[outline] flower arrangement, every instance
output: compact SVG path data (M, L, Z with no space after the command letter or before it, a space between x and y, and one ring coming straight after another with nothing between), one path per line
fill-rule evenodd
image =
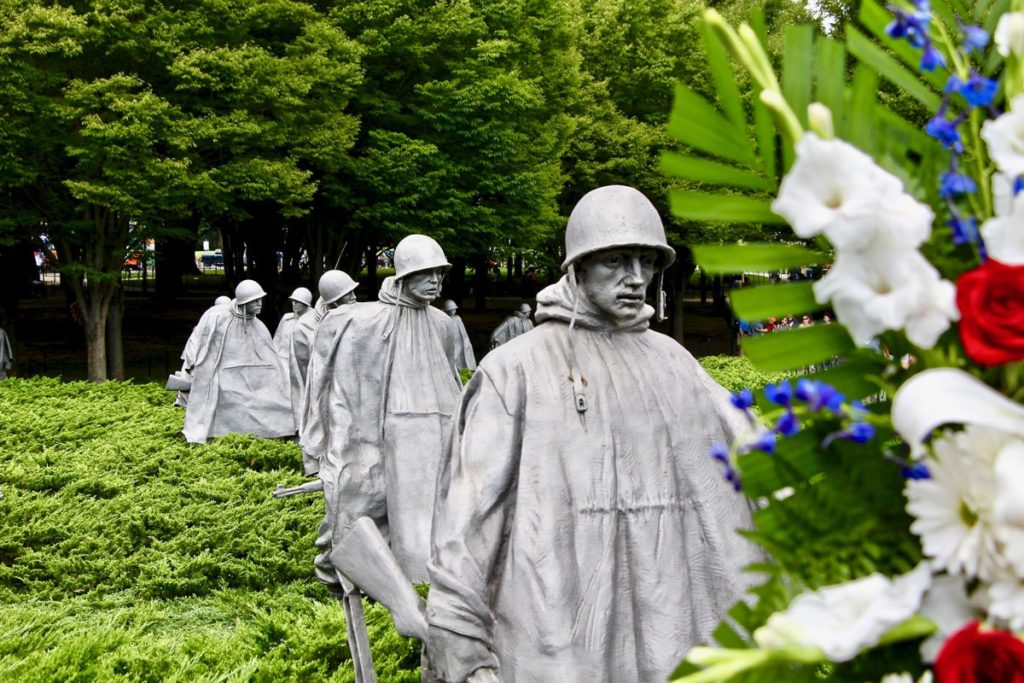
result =
M733 405L746 416L750 428L732 444L716 444L711 451L729 482L758 503L750 536L764 547L771 559L753 568L766 578L715 632L716 644L692 649L673 679L690 683L709 681L1006 681L1024 683L1024 307L1024 1L913 0L885 6L866 0L842 43L799 26L785 34L781 78L777 77L758 16L735 29L713 10L705 12L704 36L719 109L694 91L680 85L669 130L694 153L664 155L664 170L693 184L672 194L672 209L683 218L790 226L789 243L696 247L696 261L711 273L775 270L820 263L828 270L817 282L770 285L733 293L735 315L748 321L831 309L838 323L744 340L744 352L761 371L789 371L840 359L833 367L733 395Z

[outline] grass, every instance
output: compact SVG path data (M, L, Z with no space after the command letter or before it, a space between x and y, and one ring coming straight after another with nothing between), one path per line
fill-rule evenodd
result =
M301 456L295 443L230 435L205 446L187 444L179 434L183 414L171 405L173 395L154 384L108 383L100 385L43 378L0 381L0 619L0 681L354 681L341 607L312 575L313 540L324 509L318 495L273 499L270 494L277 484L300 484ZM380 681L419 681L419 642L398 636L385 609L367 604L367 622ZM711 357L701 362L731 390L765 382L743 358Z

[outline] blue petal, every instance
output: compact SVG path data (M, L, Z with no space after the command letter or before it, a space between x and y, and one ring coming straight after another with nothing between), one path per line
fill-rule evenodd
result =
M945 62L943 57L939 51L932 46L929 42L924 48L919 66L922 71L930 72L941 66L945 66Z
M966 52L969 53L975 50L981 50L989 41L989 34L980 27L969 25L962 25L961 27L964 34L964 40L963 45Z

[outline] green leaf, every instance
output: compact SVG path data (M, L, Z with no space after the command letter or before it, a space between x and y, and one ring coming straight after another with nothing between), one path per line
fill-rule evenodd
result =
M744 339L742 345L743 352L757 368L763 371L784 370L797 370L844 354L856 348L846 331L841 325L816 325L809 327L775 332L771 334Z
M786 27L784 38L784 44L782 78L781 84L784 96L803 126L807 127L807 107L810 103L813 80L813 56L814 28L808 25Z
M664 152L661 158L661 170L669 175L710 185L721 185L771 191L775 189L775 183L756 173L704 158L683 155L671 152Z
M773 243L751 243L749 244L717 245L697 245L692 248L695 260L706 273L713 274L728 274L748 272L769 272L822 263L828 260L825 255L802 246Z
M855 69L851 94L851 105L844 120L842 129L837 126L837 131L844 131L839 135L870 154L875 148L875 134L874 125L876 112L878 77L868 66L861 64Z
M677 83L675 89L675 99L668 126L669 133L681 142L711 155L734 161L752 167L756 161L745 129L735 127L699 95L684 85Z
M757 99L754 106L754 129L760 155L763 174L774 180L778 177L776 170L776 135L774 119L766 106Z
M719 101L733 126L743 128L747 125L739 90L725 48L705 21L700 21L700 27L708 63Z
M822 38L817 41L817 54L816 95L817 101L828 107L831 111L836 125L842 121L845 95L845 49L842 44L828 38Z
M771 211L769 200L737 195L713 194L693 191L673 190L670 195L670 208L676 216L690 220L711 222L785 224L784 219Z
M885 367L884 359L880 356L870 358L859 355L830 369L820 372L813 373L807 377L825 382L833 386L850 399L858 400L880 392L879 386L866 378L881 374Z
M813 283L805 282L788 284L768 285L756 287L747 287L735 290L730 293L730 302L737 317L744 320L765 320L771 316L781 317L826 309L828 304L819 304L814 297Z
M852 26L847 26L847 48L862 64L870 67L877 73L904 90L912 97L919 101L929 110L936 111L941 103L940 97L914 74L888 54L883 49Z

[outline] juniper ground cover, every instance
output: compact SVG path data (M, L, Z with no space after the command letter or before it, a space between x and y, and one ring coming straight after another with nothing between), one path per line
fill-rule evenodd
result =
M343 611L312 574L313 541L323 510L319 495L276 500L269 495L278 483L300 484L300 453L296 444L231 435L204 446L190 445L179 435L183 412L171 406L173 395L156 385L63 383L55 378L0 381L0 592L0 681L352 681L354 676L346 645ZM398 636L385 609L368 604L367 619L378 675L381 681L418 681L419 643ZM718 357L703 362L728 387L745 377L744 387L763 383L745 360Z

